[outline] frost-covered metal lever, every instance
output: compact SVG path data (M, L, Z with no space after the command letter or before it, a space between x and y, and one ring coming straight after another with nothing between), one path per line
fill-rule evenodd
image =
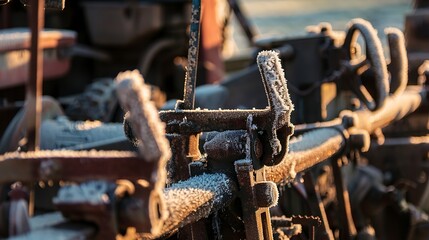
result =
M167 133L173 133L189 135L204 132L216 131L221 132L231 130L247 130L247 118L252 115L252 127L259 132L263 145L263 153L260 155L264 165L274 165L278 164L287 152L287 148L289 137L293 131L293 126L290 122L290 115L293 109L293 106L289 97L283 70L277 53L273 51L264 51L258 54L258 64L264 84L269 106L264 109L259 109L209 110L180 110L160 111L160 119L167 124L166 129Z

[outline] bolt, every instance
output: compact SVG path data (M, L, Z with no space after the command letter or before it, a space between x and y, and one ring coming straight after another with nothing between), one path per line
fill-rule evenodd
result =
M355 126L358 124L358 120L356 117L355 113L352 113L354 112L347 110L345 110L340 113L340 118L341 116L343 126L347 129Z
M351 148L356 149L362 152L366 152L369 150L370 146L370 137L368 132L364 130L360 130L354 129L350 135L349 139L350 145Z

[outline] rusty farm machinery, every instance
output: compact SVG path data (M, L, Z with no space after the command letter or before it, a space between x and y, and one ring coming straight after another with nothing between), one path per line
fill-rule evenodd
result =
M0 140L0 237L11 239L343 239L429 239L429 110L428 79L429 75L427 39L421 44L427 48L407 50L403 32L393 27L385 30L388 43L384 48L375 30L370 23L362 19L351 20L345 32L334 31L327 22L313 27L306 36L299 38L271 38L253 42L257 53L249 66L217 85L196 87L200 29L201 1L192 0L186 75L183 99L174 102L174 106L159 111L151 96L153 92L138 70L120 72L111 84L111 91L124 113L124 123L103 123L95 121L71 121L54 98L42 97L43 47L40 36L45 8L63 9L65 1L24 0L31 14L31 40L28 44L31 54L25 104L9 124ZM428 20L419 14L409 17L406 34L409 44L423 37L414 31L429 30ZM388 50L390 58L384 56L383 49Z

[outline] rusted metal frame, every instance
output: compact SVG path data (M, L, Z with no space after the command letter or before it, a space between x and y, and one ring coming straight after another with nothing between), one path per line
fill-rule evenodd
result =
M278 183L286 179L290 179L294 173L305 171L315 165L328 159L332 159L336 160L336 156L340 155L345 149L347 145L347 133L344 129L338 128L325 128L311 131L303 134L299 140L291 143L290 146L290 151L282 163L276 166L266 168L267 179ZM337 166L337 172L334 171L334 175L336 182L337 192L340 193L346 192L342 182L341 169ZM347 206L348 198L342 194L339 198L340 204L343 206ZM350 221L346 221L352 216L345 211L340 216L345 216L342 222L345 222L348 227ZM309 146L299 150L300 144L304 144L311 141L314 143ZM354 225L352 223L350 233L355 235L355 229L353 230Z
M198 58L200 45L201 11L202 11L201 4L201 0L192 0L191 15L188 55L188 62L185 80L183 101L178 101L175 109L194 109L195 103L195 92L197 77ZM186 151L179 155L174 155L172 160L176 165L180 165L182 168L194 160L196 160L200 157L200 153L198 149L199 135L198 132L193 134L189 134L184 137L182 136L176 136L172 143L172 147L185 147ZM197 226L190 225L183 228L181 238L198 239L202 239L204 234L198 234L196 230ZM184 169L178 171L176 174L182 179L189 177L189 172ZM178 142L182 140L184 144ZM180 179L173 179L176 181Z
M264 86L269 106L268 108L256 110L219 110L215 111L207 110L179 110L163 112L160 113L160 118L167 123L166 131L170 133L187 134L191 135L209 131L240 130L246 129L247 119L251 115L253 119L254 127L263 132L262 137L268 144L264 145L264 156L261 157L265 165L274 165L280 162L284 155L286 154L289 138L293 130L293 126L290 122L290 114L293 109L289 96L283 70L277 53L272 51L263 51L258 54L257 62Z
M146 168L142 168L142 161L140 157L136 156L121 157L109 156L107 152L105 157L91 157L89 153L89 156L73 157L20 157L3 159L0 163L0 182L10 182L17 181L27 182L46 181L50 180L55 181L84 181L98 179L110 180L123 179L135 180L144 179L144 176L151 176L151 165L156 163L144 163L150 166ZM134 154L130 152L131 156Z
M321 199L318 186L314 183L314 174L310 171L303 176L304 180L304 184L307 194L307 200L309 203L312 215L319 217L322 223L322 229L317 233L318 239L323 239L334 240L334 237L330 227L326 213L325 208Z
M237 192L237 187L233 178L223 174L204 174L199 176L193 177L179 183L174 184L170 187L165 189L164 194L165 202L169 216L163 223L162 230L155 235L144 233L138 235L145 239L154 239L165 235L178 228L194 223L227 205L235 196ZM29 236L41 236L40 234L45 234L52 231L53 236L60 236L64 234L65 239L76 239L77 236L80 239L91 239L95 233L95 229L92 225L86 224L82 224L75 226L70 230L66 229L69 223L58 225L57 223L63 221L54 216L52 223L46 226L38 227L37 231L31 232ZM199 196L204 195L208 198L196 199L192 202L193 206L189 207L187 202L190 198ZM207 181L202 188L201 183L204 178L217 180L215 181ZM74 237L68 238L69 235ZM21 239L20 237L15 239Z
M43 54L40 42L40 33L44 25L44 14L45 0L33 0L29 10L30 22L31 30L30 63L29 80L27 84L26 95L26 103L30 112L30 116L34 116L34 118L27 119L28 122L27 127L27 140L28 150L31 151L38 150L40 143L40 141L41 110L42 106L41 102L43 74Z
M266 126L270 124L267 120L267 117L271 112L269 108L261 110L196 110L164 111L160 111L160 119L166 123L166 131L184 134L190 134L204 132L215 131L238 130L245 130L247 118L249 115L253 115L253 122L260 127Z
M190 33L188 53L188 60L187 71L185 79L183 101L177 106L181 109L194 109L195 99L195 90L197 78L198 52L199 53L200 30L201 10L201 0L192 0L191 18L190 29Z
M259 161L261 148L256 129L253 129L254 124L252 115L249 115L246 122L247 129L245 137L246 142L240 146L246 145L245 150L245 159L235 161L234 164L235 170L239 185L239 194L241 201L241 206L243 214L243 220L247 239L273 239L273 232L271 223L271 219L268 202L271 196L269 196L268 192L272 193L273 192L268 190L269 183L267 185L263 164ZM275 201L277 201L278 195L276 187L276 191Z
M303 135L301 141L296 142L292 142L290 146L291 151L288 155L288 157L284 159L284 162L290 162L294 158L298 160L295 165L295 171L299 172L305 170L321 161L325 160L340 151L345 145L343 135L338 131L334 136L330 136L326 139L321 139L313 144L315 146L310 146L306 149L299 150L298 146L302 144L302 142L314 140L312 136L308 135L309 133ZM277 183L281 182L286 178L290 177L290 163L285 165L279 165L272 167L267 167L267 179L272 180ZM304 150L311 150L305 153ZM16 176L14 176L13 180L16 180ZM323 130L315 130L314 132ZM92 180L95 177L91 176ZM322 148L323 149L319 149L318 146ZM116 170L121 168L117 168Z
M189 165L194 161L199 160L201 156L198 147L199 134L188 135L170 134L170 143L173 150L173 154L171 160L173 165L174 171L172 178L173 182L177 182L187 180L191 175ZM207 232L203 222L199 221L187 225L182 227L179 231L178 238L183 240L190 239L196 240L199 239L203 240L207 238Z
M333 130L335 136L328 136L325 138L316 139L316 141L306 149L302 149L293 154L293 149L299 149L303 142L312 140L314 142L314 136L310 134L304 134L300 141L292 142L290 146L292 152L291 152L286 156L292 156L284 159L285 163L270 167L264 167L267 169L266 176L267 180L272 181L276 183L280 183L286 179L291 179L290 162L292 159L296 158L295 171L300 172L308 169L316 164L326 160L341 151L345 145L344 139L339 130ZM232 196L236 196L239 191L235 188L231 190ZM171 216L167 221L174 221L174 216ZM212 212L207 212L205 216L206 218ZM229 177L225 176L226 179L233 179L233 176ZM182 182L191 181L194 177ZM217 195L213 195L213 198L221 197ZM200 209L194 209L194 211L200 212ZM165 205L169 206L168 200L167 200ZM219 208L226 206L226 202ZM303 155L302 157L298 158L299 155ZM170 231L174 229L169 227ZM318 129L313 132L319 131ZM334 139L331 142L330 139ZM166 188L167 191L170 188ZM183 199L178 201L184 201Z

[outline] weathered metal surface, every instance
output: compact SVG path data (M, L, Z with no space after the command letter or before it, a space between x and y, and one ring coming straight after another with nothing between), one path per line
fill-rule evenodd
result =
M133 152L99 151L100 152L88 151L77 152L75 151L58 150L60 151L42 151L23 153L11 153L2 155L0 160L1 170L0 182L11 182L17 179L24 182L36 182L40 180L49 180L58 181L62 180L69 181L84 181L98 178L105 179L139 179L143 176L150 176L151 170L148 168L141 168L137 166L141 165L141 159ZM106 166L102 168L99 166Z
M290 114L293 108L286 85L286 80L277 53L270 51L265 51L258 54L258 63L265 88L267 97L270 107L262 110L180 110L164 111L160 112L160 119L167 123L166 131L170 133L191 134L196 134L200 132L209 131L242 130L246 129L248 116L252 115L254 128L264 132L262 139L268 143L264 148L263 162L267 165L274 165L278 163L287 152L288 137L292 132L293 126L290 122Z
M268 207L258 204L258 194L263 199L267 198L266 194L270 195L271 191L259 191L255 188L256 184L261 184L262 181L256 182L254 178L254 174L259 174L254 172L252 161L247 159L235 161L235 168L239 185L243 212L243 222L245 227L246 239L273 239L270 215ZM275 197L278 198L278 192ZM277 189L274 190L277 192Z
M426 96L427 92L423 88L419 87L415 87L409 86L404 92L404 93L398 96L392 96L387 99L384 107L373 113L364 110L353 112L352 117L356 116L355 127L357 128L366 130L370 133L379 128L385 127L391 122L399 120L403 118L407 115L415 111L420 106L428 101Z
M289 147L290 151L279 165L266 168L267 181L268 180L278 183L289 180L294 178L297 172L303 171L321 162L326 160L342 151L346 143L341 131L335 129L327 128L325 129L315 130L302 135L298 138L291 140Z
M188 70L183 101L178 103L175 111L161 112L161 117L167 126L167 136L170 141L172 154L171 163L168 167L170 187L164 189L166 178L165 166L170 154L170 149L164 138L164 126L159 121L155 108L149 101L147 87L120 78L132 78L129 72L118 78L119 84L118 91L123 107L128 113L126 126L139 149L138 154L129 152L100 152L42 151L6 154L0 158L0 183L19 180L24 182L61 180L80 181L99 179L102 186L112 186L98 188L95 205L92 197L80 199L67 198L67 191L74 187L63 187L55 201L67 218L94 223L100 231L96 234L93 227L82 226L64 239L76 236L83 238L93 236L99 239L113 239L117 233L134 226L140 238L166 237L178 231L178 239L206 239L211 233L219 238L226 232L225 238L243 236L249 239L273 239L272 221L277 236L289 237L302 234L313 240L319 237L333 239L331 229L339 232L339 239L348 239L357 236L369 236L370 226L362 225L358 220L355 228L353 214L341 166L347 162L344 157L348 155L355 165L362 164L358 153L368 151L370 141L369 134L374 134L380 144L384 139L379 129L406 116L428 101L425 88L404 90L406 83L403 45L400 35L388 30L392 60L390 65L393 87L389 97L386 66L375 31L363 20L354 20L346 36L343 48L344 56L338 57L337 39L332 38L333 33L328 25L321 26L317 37L297 40L306 48L308 39L315 42L312 46L320 58L334 58L312 67L313 73L326 77L319 82L310 81L308 86L291 86L299 102L317 89L316 99L326 92L320 90L325 83L338 84L338 91L351 91L368 107L356 105L355 112L345 111L337 118L329 122L315 123L297 127L299 135L289 142L289 136L293 130L290 115L293 108L279 57L271 52L264 52L258 56L257 63L262 76L269 107L264 109L242 110L194 110L196 74L198 52L200 1L194 0L193 5L189 46ZM269 208L277 203L277 184L288 183L301 179L297 174L306 171L329 159L332 166L340 221L338 225L329 225L315 182L310 177L305 179L306 192L297 184L293 185L307 201L315 216L300 216L271 220ZM199 147L199 133L209 131L222 131L206 139L205 153L201 155ZM359 50L356 44L357 32L361 33L366 43L366 57L359 57ZM286 58L291 61L298 55L295 48L298 44L285 46ZM317 68L331 61L341 66L327 66L334 74L327 77ZM321 111L319 101L317 106L298 110L303 111L318 110L317 119L326 119L328 114ZM306 50L300 61L307 72L309 55ZM76 187L83 192L91 184L85 181ZM38 228L34 233L55 229L59 226ZM231 234L223 227L229 224L231 219L240 224L231 224ZM301 118L302 122L308 122L308 118ZM354 206L359 206L359 202L353 201ZM424 220L423 215L414 219ZM327 49L330 54L320 53ZM321 219L324 230L320 230ZM136 80L143 81L140 75ZM407 214L412 213L409 206Z
M213 174L205 174L198 176L189 178L188 180L182 181L174 184L170 187L165 189L164 193L165 201L169 215L169 217L165 221L162 230L158 235L160 236L180 227L186 226L188 224L207 217L215 211L227 205L236 193L237 191L237 187L235 181L223 174L217 173ZM142 235L143 238L155 238L156 236Z
M164 124L160 122L154 102L150 101L150 87L144 84L144 79L137 70L120 73L116 78L117 86L116 88L121 105L128 113L127 118L130 124L134 134L138 141L137 145L139 149L140 157L146 162L142 162L139 168L148 171L147 175L142 175L141 178L147 182L149 186L143 186L137 181L134 182L135 190L133 197L139 207L131 208L139 218L128 216L132 219L129 222L131 226L136 228L138 232L157 234L161 229L164 221L167 217L165 207L162 191L165 185L167 176L166 168L166 164L171 156L170 145L164 135Z

